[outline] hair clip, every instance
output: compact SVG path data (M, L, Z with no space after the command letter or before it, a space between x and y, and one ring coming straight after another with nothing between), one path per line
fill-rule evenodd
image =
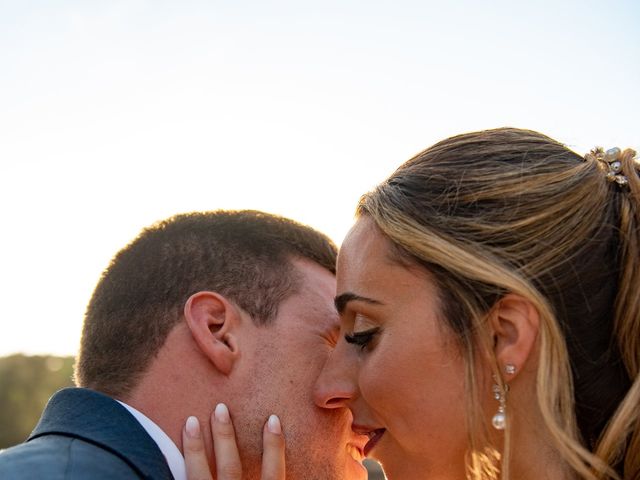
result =
M604 151L602 147L597 147L593 149L585 156L585 160L592 161L596 161L601 168L605 171L606 177L609 182L616 182L619 186L624 187L628 186L628 179L622 172L622 163L620 160L621 150L616 147Z

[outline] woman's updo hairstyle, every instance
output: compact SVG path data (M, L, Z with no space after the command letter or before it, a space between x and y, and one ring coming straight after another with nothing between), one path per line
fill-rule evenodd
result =
M541 413L557 449L570 467L583 478L640 478L640 185L633 150L618 151L619 173L628 181L624 184L607 181L605 167L594 156L583 158L556 141L537 132L506 128L463 134L439 142L403 164L375 190L361 197L357 214L370 216L395 245L400 257L422 264L434 277L439 287L444 316L458 340L467 360L466 384L469 391L471 446L478 452L486 451L486 437L477 438L479 416L473 399L488 392L478 392L473 366L480 352L492 346L484 320L493 304L507 292L519 293L535 305L540 315L540 350L537 397ZM472 478L491 478L498 470L476 466L473 451L467 465ZM507 478L510 452L507 428L502 458L502 476Z

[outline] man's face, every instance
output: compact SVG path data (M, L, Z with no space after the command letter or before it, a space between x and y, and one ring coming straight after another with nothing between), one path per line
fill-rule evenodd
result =
M368 477L362 463L362 449L368 438L354 435L350 428L352 418L348 408L322 409L314 404L312 392L314 384L337 338L339 322L333 303L336 288L335 277L328 271L313 262L305 260L293 260L302 278L297 293L284 300L280 305L276 319L269 326L256 327L250 321L242 331L242 358L239 363L234 384L234 393L229 402L243 459L245 478L259 478L260 458L262 447L262 427L270 414L277 414L281 419L286 442L287 478L298 480L312 479L323 480L363 480Z

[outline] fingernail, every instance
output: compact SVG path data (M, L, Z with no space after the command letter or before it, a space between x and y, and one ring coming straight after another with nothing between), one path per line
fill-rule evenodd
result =
M189 416L186 422L186 431L188 436L195 439L200 438L200 428L198 419L193 416Z
M276 415L271 415L268 419L267 426L268 431L272 433L280 435L282 433L280 420L279 419Z
M230 417L228 409L226 405L222 403L220 403L216 406L215 411L215 417L216 421L223 423L229 423L230 421Z

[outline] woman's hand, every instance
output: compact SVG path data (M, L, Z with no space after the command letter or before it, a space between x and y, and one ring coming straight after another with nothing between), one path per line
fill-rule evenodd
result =
M211 427L216 463L217 480L242 480L242 467L236 441L234 428L227 407L223 404L218 404L211 418ZM261 480L285 480L285 445L280 423L277 416L271 415L263 428L263 451ZM208 464L199 422L196 417L189 417L183 429L183 446L188 480L213 480Z

